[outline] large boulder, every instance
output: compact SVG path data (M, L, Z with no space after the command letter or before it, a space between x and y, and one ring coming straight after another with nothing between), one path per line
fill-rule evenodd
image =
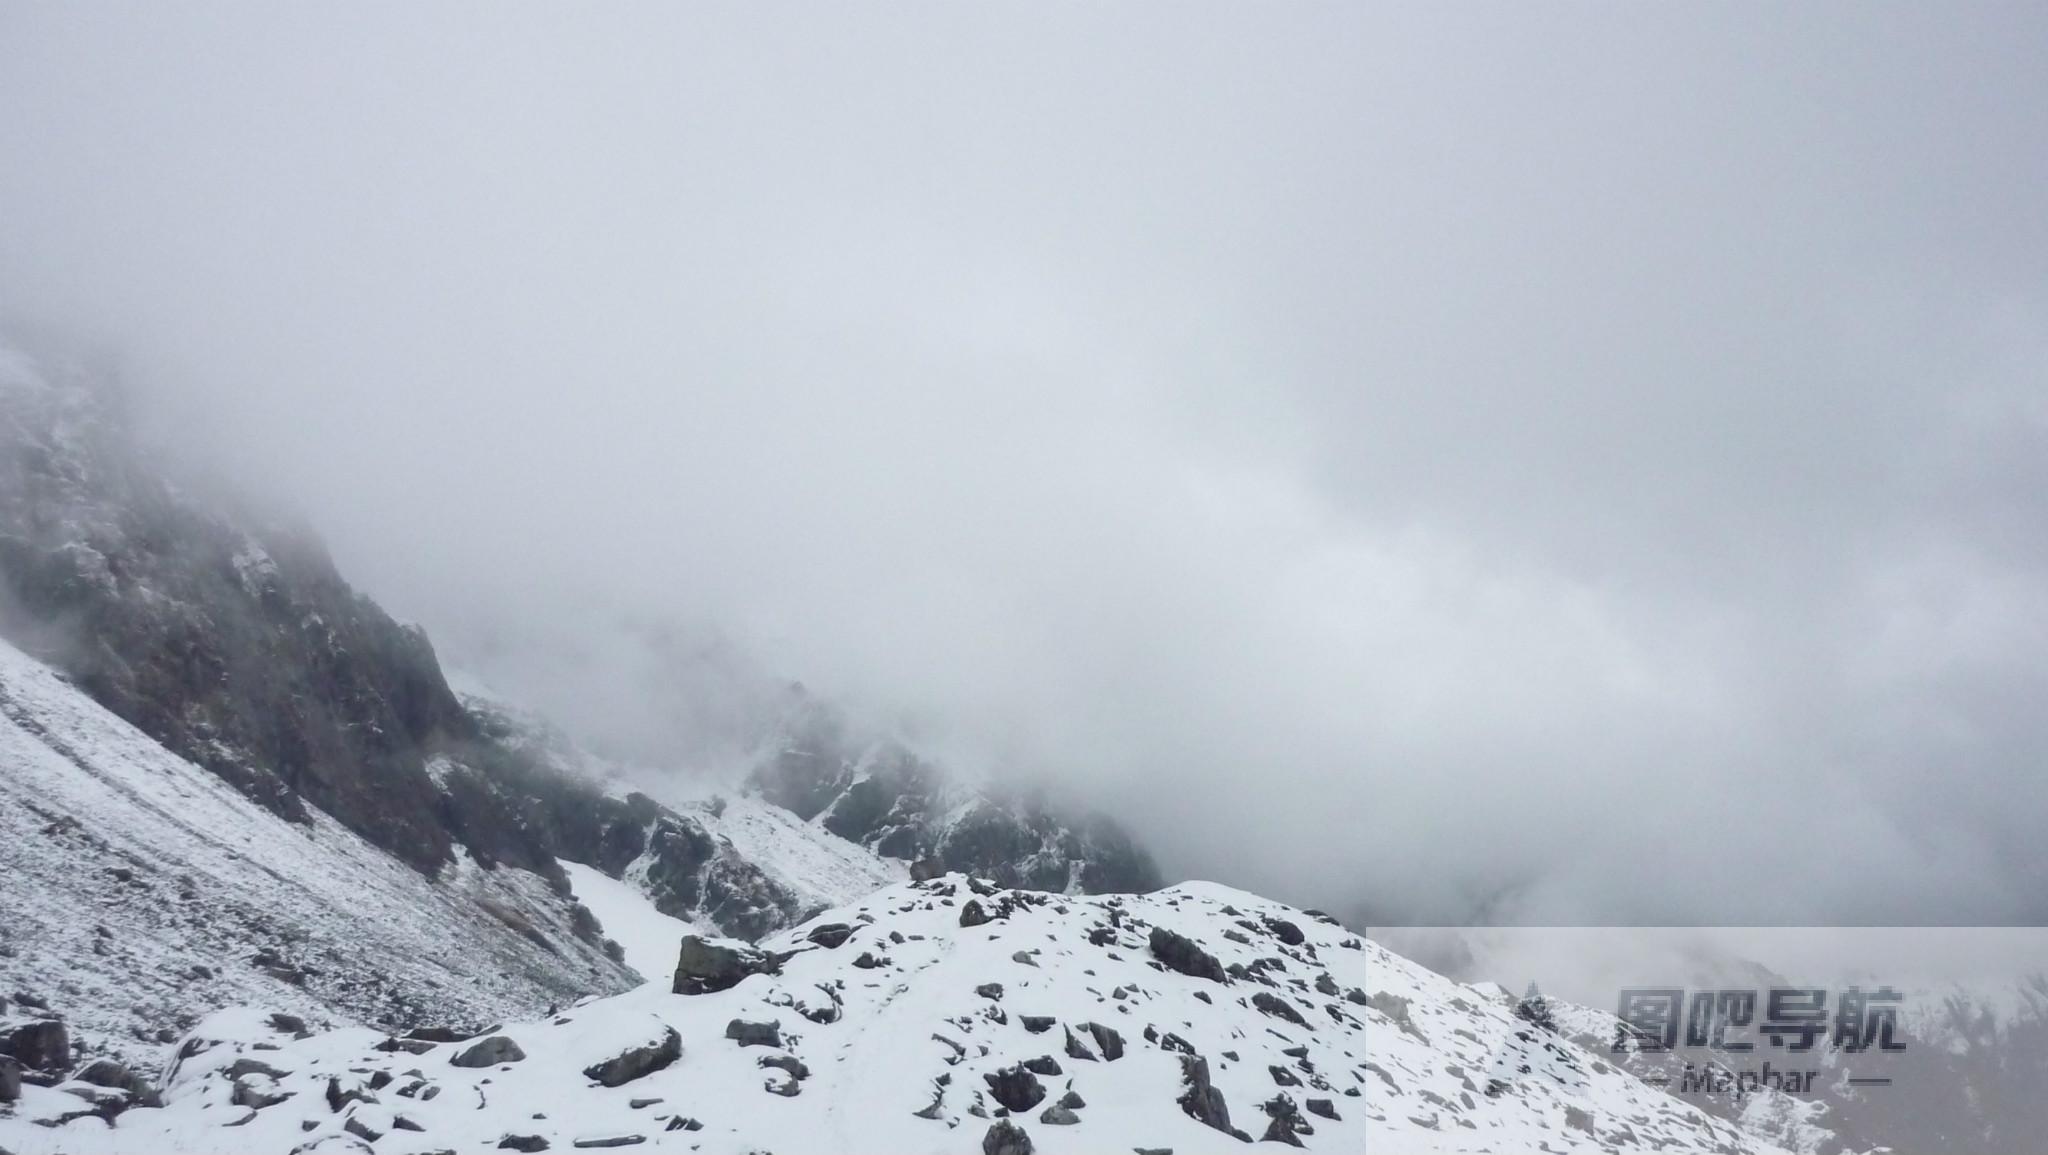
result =
M456 1054L451 1060L453 1066L468 1068L482 1068L507 1063L523 1061L527 1056L514 1040L504 1035L494 1035L485 1038Z
M1035 1074L1020 1063L983 1076L993 1097L999 1104L1013 1112L1027 1112L1044 1099L1047 1092Z
M155 1088L114 1059L101 1058L87 1065L77 1073L76 1078L92 1085L121 1091L127 1095L131 1105L150 1107L161 1107L161 1099Z
M714 942L696 935L686 935L682 940L672 988L678 994L697 995L729 989L748 977L758 974L779 974L786 955L759 950L739 944Z
M68 1031L61 1021L45 1019L35 1021L16 1027L7 1038L4 1050L27 1068L48 1071L65 1071L72 1063Z
M666 1068L679 1059L682 1052L680 1036L673 1028L664 1027L662 1038L629 1048L607 1060L584 1068L583 1074L606 1087L616 1087Z
M778 1021L753 1022L736 1018L727 1023L725 1037L738 1043L741 1047L758 1046L781 1048L783 1044Z
M1162 927L1154 926L1151 931L1149 944L1152 954L1166 967L1178 973L1219 983L1228 983L1228 976L1217 958L1204 950L1192 940Z
M1027 1133L1010 1120L1004 1119L995 1122L985 1134L982 1143L982 1155L1033 1155L1034 1147Z
M1221 1092L1213 1085L1206 1059L1194 1054L1183 1054L1182 1059L1182 1093L1176 1100L1186 1114L1209 1127L1249 1142L1249 1135L1232 1126L1227 1105Z
M0 1103L9 1103L17 1101L20 1097L22 1084L22 1068L18 1061L6 1056L0 1056Z

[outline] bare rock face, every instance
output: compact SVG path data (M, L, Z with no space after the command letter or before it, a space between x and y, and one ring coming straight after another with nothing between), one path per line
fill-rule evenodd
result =
M18 1060L22 1066L33 1070L54 1071L68 1070L72 1063L69 1035L64 1023L56 1020L38 1020L18 1027L8 1036L4 1050Z
M1000 1104L1013 1112L1029 1111L1045 1098L1046 1090L1035 1074L1020 1064L983 1076L993 1098Z
M727 1023L725 1037L736 1042L742 1047L759 1046L778 1048L784 1046L778 1021L752 1022L736 1018Z
M514 1040L504 1035L494 1035L485 1038L456 1054L451 1060L453 1066L468 1068L481 1068L507 1063L523 1061L527 1056Z
M606 1087L617 1087L668 1067L682 1056L681 1036L672 1028L665 1027L660 1040L628 1048L612 1058L584 1069L583 1074Z
M1192 940L1158 925L1151 929L1149 943L1152 954L1163 964L1175 972L1220 983L1227 983L1229 979L1224 969L1216 957L1204 950Z
M1206 1059L1192 1054L1183 1054L1182 1059L1182 1092L1177 1101L1186 1114L1209 1127L1248 1142L1248 1135L1232 1126L1227 1104L1221 1092L1213 1085Z
M982 1155L1033 1155L1034 1147L1027 1133L1010 1120L1004 1119L994 1123L985 1134L982 1143Z
M696 935L686 935L682 940L672 989L676 994L697 995L729 989L747 977L758 974L779 974L787 956L743 947L713 942Z

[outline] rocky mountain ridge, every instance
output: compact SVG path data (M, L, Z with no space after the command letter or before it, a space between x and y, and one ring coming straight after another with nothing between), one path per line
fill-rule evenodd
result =
M1772 1145L1649 1087L1477 992L1405 961L1324 918L1212 884L1189 884L1146 895L1074 896L1004 888L966 875L893 885L754 944L689 934L677 945L675 974L622 995L586 1000L557 1014L468 1035L345 1030L305 1036L261 1009L221 1012L186 1036L160 1082L161 1108L80 1078L26 1087L15 1120L0 1120L0 1144L18 1153L186 1150L414 1152L638 1147L719 1153L796 1152L1211 1152L1262 1142L1333 1151L1774 1153Z

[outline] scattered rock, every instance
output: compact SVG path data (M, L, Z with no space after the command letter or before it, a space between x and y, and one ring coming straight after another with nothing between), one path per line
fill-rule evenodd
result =
M498 1143L497 1148L529 1153L549 1150L550 1144L546 1138L535 1135L507 1135Z
M673 1029L665 1026L661 1038L628 1048L611 1058L583 1069L582 1074L606 1087L617 1087L668 1067L680 1058L682 1051L680 1035Z
M1078 1124L1081 1120L1079 1116L1072 1110L1062 1106L1055 1105L1046 1109L1039 1117L1039 1122L1050 1125L1061 1126Z
M844 944L853 932L853 926L843 923L827 923L812 929L806 936L807 940L819 946L829 949L835 949Z
M451 1065L464 1068L481 1068L507 1063L523 1061L527 1056L514 1040L504 1035L493 1035L483 1039L451 1057Z
M1307 1110L1311 1113L1334 1121L1340 1119L1332 1100L1327 1098L1309 1098L1305 1103ZM1568 1107L1568 1111L1573 1109Z
M82 1081L98 1086L122 1091L128 1096L131 1106L161 1107L161 1099L155 1088L121 1064L111 1059L103 1058L90 1063L75 1076Z
M1063 1074L1063 1070L1060 1064L1055 1059L1048 1055L1043 1055L1024 1061L1022 1067L1036 1074L1048 1077L1057 1077Z
M1192 940L1156 925L1150 933L1150 948L1154 956L1164 965L1175 972L1219 983L1228 983L1228 978L1217 958L1204 950Z
M1028 1111L1044 1099L1046 1091L1034 1073L1024 1065L1016 1065L983 1076L992 1096L998 1103L1014 1112Z
M16 1027L8 1038L5 1048L23 1067L36 1070L61 1071L69 1069L72 1061L68 1031L62 1022L55 1020L38 1020ZM31 1004L28 999L17 996L17 1001L26 1006Z
M736 1018L728 1022L725 1032L725 1037L738 1043L741 1047L758 1046L781 1048L783 1044L778 1021L752 1022Z
M1298 1135L1313 1134L1313 1128L1302 1119L1292 1099L1282 1093L1262 1106L1269 1119L1269 1124L1261 1140L1267 1142L1278 1142L1297 1147L1303 1147Z
M572 1146L579 1149L602 1148L613 1148L638 1145L646 1141L644 1136L637 1134L625 1134L613 1136L597 1137L574 1140Z
M1307 1027L1306 1021L1290 1002L1265 990L1253 994L1252 1002L1255 1008L1268 1015L1279 1018L1299 1026Z
M1195 1054L1185 1054L1182 1058L1182 1093L1176 1101L1186 1114L1211 1128L1249 1142L1250 1136L1232 1126L1227 1105L1221 1092L1213 1085L1206 1060Z
M1001 983L983 983L975 988L976 994L981 997L994 1000L999 1000L1003 998L1004 988Z
M985 1134L982 1143L982 1155L1033 1155L1034 1147L1027 1133L1012 1121L1006 1119L996 1121Z
M991 921L990 917L984 907L976 900L971 899L962 906L959 918L959 925L964 928L984 925Z
M697 995L729 989L748 977L758 974L779 974L787 956L746 947L716 943L695 935L686 935L682 940L672 988L678 994Z
M1071 1029L1066 1029L1065 1034L1065 1052L1068 1057L1079 1060L1092 1062L1097 1060L1097 1056L1083 1043L1076 1037Z
M1301 946L1305 941L1305 935L1295 923L1282 919L1269 917L1262 920L1265 928L1287 946Z
M1123 1038L1117 1030L1099 1023L1089 1022L1081 1024L1081 1028L1086 1031L1093 1037L1102 1059L1106 1061L1114 1061L1121 1058L1125 1052L1125 1046Z
M0 1056L0 1103L11 1103L19 1100L22 1086L22 1068L18 1061L8 1056Z
M1057 1020L1052 1016L1019 1015L1019 1020L1028 1032L1036 1034L1045 1032L1055 1025Z

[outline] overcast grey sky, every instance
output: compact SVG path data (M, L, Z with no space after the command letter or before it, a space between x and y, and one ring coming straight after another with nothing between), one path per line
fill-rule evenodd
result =
M1386 921L2042 921L2048 910L2048 138L2048 8L2035 4L1588 5L30 5L0 2L0 314L113 349L163 421L224 470L307 511L356 582L581 725L645 730L676 695L621 638L621 622L722 639L732 664L786 675L903 718L970 761L1054 772L1151 839L1168 867Z

